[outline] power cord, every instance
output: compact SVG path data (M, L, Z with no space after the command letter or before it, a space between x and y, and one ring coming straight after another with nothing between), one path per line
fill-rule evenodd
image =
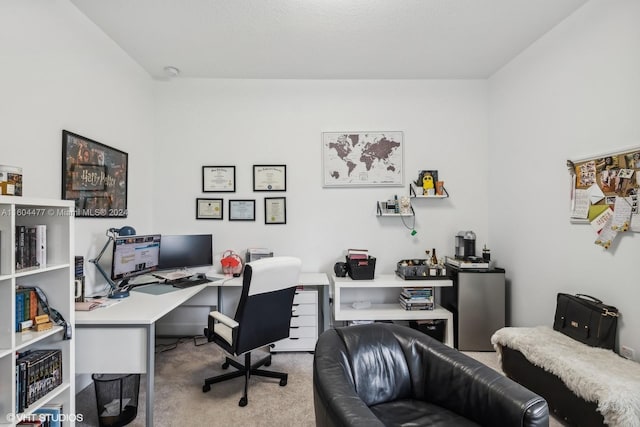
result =
M406 223L405 218L405 216L401 216L401 219L403 224L407 229L411 230L411 235L413 236L417 234L417 232L415 229L415 215L413 215L412 218L412 225L410 226Z
M159 344L157 342L155 346L156 350L155 352L156 354L176 349L180 344L192 339L193 337L194 341L196 336L185 336L177 338L175 341L165 344Z

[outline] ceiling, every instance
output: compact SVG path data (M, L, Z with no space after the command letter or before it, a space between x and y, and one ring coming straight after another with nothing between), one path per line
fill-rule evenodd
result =
M108 0L70 0L76 7L99 27L154 78L166 78L164 66L178 67L181 77L213 78L320 79L358 79L487 78L577 9L588 0Z

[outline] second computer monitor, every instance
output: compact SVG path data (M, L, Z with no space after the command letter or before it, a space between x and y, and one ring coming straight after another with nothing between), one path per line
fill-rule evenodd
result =
M190 235L162 235L160 247L160 256L158 269L163 270L207 266L213 266L213 239L211 234L194 234Z

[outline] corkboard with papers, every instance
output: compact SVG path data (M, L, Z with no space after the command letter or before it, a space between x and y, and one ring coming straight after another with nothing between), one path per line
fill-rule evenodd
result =
M638 209L638 194L640 190L640 146L627 150L600 155L578 160L568 160L567 165L571 178L571 195L570 218L573 223L589 223L597 236L594 243L608 249L618 234L628 232L640 232L640 217Z

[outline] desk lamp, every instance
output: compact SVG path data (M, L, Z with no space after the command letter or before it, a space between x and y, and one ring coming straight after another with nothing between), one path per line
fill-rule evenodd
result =
M130 226L125 226L121 228L111 228L107 230L106 235L108 239L101 251L96 258L88 261L96 266L97 269L111 287L108 298L117 299L129 297L129 290L119 290L116 284L103 269L99 264L100 259L111 242L113 242L117 236L126 236L135 235L136 233L135 229Z

